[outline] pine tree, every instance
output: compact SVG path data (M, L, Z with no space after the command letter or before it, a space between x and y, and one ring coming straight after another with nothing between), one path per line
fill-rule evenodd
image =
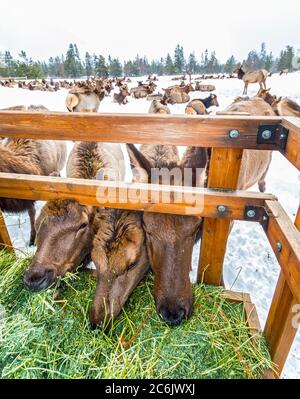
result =
M252 50L253 51L250 51L247 58L246 63L248 70L256 70L260 68L260 59L258 54L256 51Z
M113 59L109 56L108 60L109 62L109 75L113 77L121 77L123 73L123 70L122 65L118 58L113 58Z
M220 72L221 68L221 67L218 60L217 59L215 51L214 50L211 54L210 58L208 61L206 68L206 72L209 73L216 73Z
M259 64L259 68L265 68L266 60L267 56L266 45L264 42L261 45L260 55L259 56L260 60Z
M187 72L191 74L194 74L198 72L198 65L195 54L193 53L192 52L189 56L187 64Z
M101 55L100 54L97 58L96 56L96 61L94 66L95 72L96 75L100 77L104 77L104 78L108 77L109 73L108 67L106 63L105 57Z
M168 52L166 59L165 58L164 69L164 74L169 75L174 75L176 72L176 70L171 56Z
M224 66L224 72L227 73L231 74L234 70L236 68L237 62L234 56L232 55L226 62Z
M277 69L279 70L286 69L292 70L293 68L293 60L295 53L295 51L293 47L291 46L286 46L285 50L283 50L281 51L277 65Z
M265 62L265 66L264 64L265 69L267 69L269 71L273 71L274 67L274 59L273 54L271 51L270 53L266 55Z
M87 52L85 54L85 72L88 78L89 77L92 75L93 75L93 59L91 55Z
M180 74L185 72L185 61L183 47L178 44L175 49L174 55L174 59L175 73L179 73Z
M71 43L66 54L65 67L65 71L68 77L73 77L75 78L79 76L79 74L77 68L78 65L77 65L74 47L72 43Z

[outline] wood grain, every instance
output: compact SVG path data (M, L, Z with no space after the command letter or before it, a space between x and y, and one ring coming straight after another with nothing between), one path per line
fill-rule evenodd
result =
M292 320L295 315L293 312L293 308L297 303L286 280L284 272L281 270L268 315L264 331L268 343L271 356L273 361L277 367L278 375L282 372L291 347L298 329L293 327ZM299 207L295 221L295 225L299 231L300 228L300 207Z
M206 218L203 223L198 274L198 280L208 284L218 285L222 284L222 272L228 237L230 231L231 221L227 219L212 219ZM242 149L220 149L214 148L211 155L208 182L208 187L231 189L235 189L237 186L243 151Z
M194 188L174 186L153 185L138 183L129 183L65 178L36 176L4 173L0 173L0 197L36 200L73 199L84 205L102 206L123 209L142 210L142 211L204 216L214 218L220 217L217 209L218 205L222 204L228 207L228 211L221 217L243 220L245 206L251 205L256 206L264 206L265 200L276 200L273 195L243 191L223 191L201 188ZM169 203L164 202L169 199Z
M281 151L284 156L300 171L300 118L294 117L285 117L283 120L282 125L288 129L289 129L287 144L285 150Z
M276 149L276 145L257 145L257 139L258 127L266 123L280 125L281 117L259 116L205 116L130 114L69 113L59 113L55 112L37 113L10 111L0 111L0 136L24 138L86 141L97 141L123 143L173 144L177 145L232 148L267 149ZM236 139L231 139L228 134L231 129L238 129L241 135Z
M9 234L2 211L0 209L0 248L4 248L10 251L14 252L14 251L11 240Z

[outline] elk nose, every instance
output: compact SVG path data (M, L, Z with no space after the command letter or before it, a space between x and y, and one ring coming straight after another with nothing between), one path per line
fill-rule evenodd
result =
M56 272L54 268L50 267L40 267L37 269L30 269L25 272L24 279L24 284L27 289L34 291L39 291L44 290L47 288L55 281L56 277Z
M181 307L175 310L169 310L167 306L163 305L159 308L159 313L165 322L169 324L170 326L174 326L178 325L182 322L186 315L185 309L181 308Z

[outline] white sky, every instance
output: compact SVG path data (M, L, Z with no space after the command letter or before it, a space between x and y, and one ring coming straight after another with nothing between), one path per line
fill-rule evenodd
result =
M223 61L233 53L239 58L244 58L250 49L259 49L262 41L266 42L268 50L272 50L277 55L282 48L289 44L300 47L300 0L239 0L210 1L192 0L185 1L171 0L85 0L80 2L75 0L21 0L10 1L2 0L0 8L0 51L8 49L16 56L23 48L33 59L47 59L51 56L65 53L70 42L76 42L82 58L86 50L92 53L107 55L118 56L122 59L133 58L136 54L147 55L150 59L164 57L168 51L172 54L177 43L183 45L186 57L190 52L195 51L197 58L206 47L210 50L215 49L218 57Z

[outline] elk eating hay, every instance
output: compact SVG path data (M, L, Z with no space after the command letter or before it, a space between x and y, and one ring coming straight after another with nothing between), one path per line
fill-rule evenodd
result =
M15 259L12 254L0 251L0 281L1 303L5 316L0 323L1 334L0 359L1 378L179 378L261 378L264 371L273 367L265 343L260 332L251 330L245 319L242 303L226 301L223 289L200 285L194 287L195 309L192 319L176 328L170 328L156 315L152 293L153 281L151 276L139 285L121 315L107 335L101 330L91 331L88 319L88 310L95 287L96 281L87 273L68 275L60 281L60 289L64 288L63 299L58 294L58 284L54 289L34 294L28 292L23 286L23 273L29 259Z

